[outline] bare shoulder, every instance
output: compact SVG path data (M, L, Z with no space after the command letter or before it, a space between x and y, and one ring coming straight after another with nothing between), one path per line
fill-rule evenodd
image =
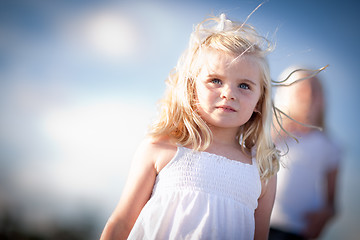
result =
M275 174L275 175L271 177L266 181L267 180L262 180L261 183L261 193L260 198L267 194L268 195L274 195L275 197L277 182L277 174Z
M158 174L164 166L165 167L168 162L173 158L176 153L177 149L175 142L168 137L164 136L165 137L154 137L148 136L143 140L138 148L137 152L135 156L136 159L147 159L152 163L155 168Z

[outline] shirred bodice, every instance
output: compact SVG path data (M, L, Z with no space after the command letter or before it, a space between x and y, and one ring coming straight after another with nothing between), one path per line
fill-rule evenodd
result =
M212 194L231 199L247 206L252 209L256 209L257 205L257 200L261 191L260 186L260 182L255 180L260 179L254 158L252 161L252 165L229 159L225 157L206 152L199 152L181 146L172 160L162 169L157 177L153 191L153 195L160 194L163 192L188 190L193 191L197 191ZM253 181L248 180L253 179Z
M252 164L246 164L211 153L194 151L178 145L177 152L171 161L161 170L156 178L151 197L142 210L130 234L128 239L241 239L245 240L253 239L255 227L254 212L257 206L257 201L261 191L261 182L255 159L252 159Z

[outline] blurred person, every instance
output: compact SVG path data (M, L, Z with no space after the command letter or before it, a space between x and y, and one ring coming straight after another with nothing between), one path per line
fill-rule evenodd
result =
M282 158L283 163L278 174L277 192L271 220L270 240L295 239L311 239L318 238L323 231L326 225L336 214L335 202L337 177L341 155L339 148L328 135L325 130L325 99L322 84L317 76L312 76L310 71L294 71L289 80L293 83L286 87L278 87L275 97L275 105L282 111L289 116L282 119L282 126L291 134L298 139L298 143L286 134L279 134L276 140L278 146L288 153ZM322 127L322 131L307 125ZM292 70L288 69L282 75L287 75ZM295 82L296 80L306 79L308 80Z

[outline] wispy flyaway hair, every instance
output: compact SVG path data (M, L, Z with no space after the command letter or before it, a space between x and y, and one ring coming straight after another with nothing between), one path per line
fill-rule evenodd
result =
M324 120L325 112L325 107L323 104L324 95L321 82L317 75L329 66L326 66L315 70L297 66L292 66L284 70L280 76L280 81L273 81L273 86L278 87L275 97L276 109L274 106L275 118L275 130L277 130L279 136L291 137L298 141L296 137L293 133L289 132L290 126L294 126L310 128L314 128L319 130L323 130L325 126ZM311 102L306 103L301 99L295 97L300 92L299 86L306 80L305 84L309 87L311 95L307 97L311 98ZM304 95L309 93L301 92Z
M214 17L207 19L196 26L190 38L189 46L180 58L176 67L170 74L167 80L167 88L164 99L162 99L160 113L158 120L152 125L151 132L152 136L169 136L175 139L179 144L191 146L196 150L204 150L208 147L212 140L212 134L210 129L206 122L201 118L196 109L197 98L196 93L196 80L202 67L201 57L204 52L216 50L233 57L235 61L243 56L250 56L256 60L258 67L261 72L261 95L257 105L258 112L253 113L249 121L239 128L238 138L239 142L243 149L244 153L256 148L256 158L260 173L262 179L267 179L275 174L279 168L279 154L273 143L271 135L271 129L273 117L272 114L271 83L270 72L268 62L266 57L268 53L272 51L272 46L267 39L259 35L255 29L245 22L235 22L226 18L223 13L218 17Z

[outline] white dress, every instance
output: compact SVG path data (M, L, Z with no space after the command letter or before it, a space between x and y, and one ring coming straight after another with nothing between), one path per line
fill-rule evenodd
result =
M176 154L170 162L161 170L156 179L151 198L143 208L128 238L129 239L239 239L247 240L253 239L255 227L254 214L261 191L261 181L254 156L251 164L246 164L217 155L205 152L199 152L179 146Z

